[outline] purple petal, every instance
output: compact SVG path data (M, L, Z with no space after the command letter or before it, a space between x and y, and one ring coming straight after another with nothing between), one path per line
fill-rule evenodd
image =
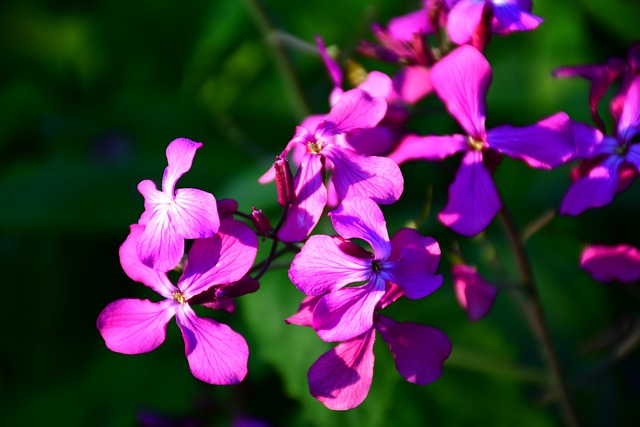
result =
M380 332L383 339L387 342L395 360L397 371L409 382L421 385L431 384L441 376L445 360L449 357L452 349L451 342L445 334L437 329L430 327L408 322L400 323L384 316L378 316L375 328Z
M212 384L224 385L229 384L236 384L243 380L247 373L248 347L244 338L229 327L208 318L199 318L188 304L184 304L176 311L176 320L181 330L185 345L185 351L192 374L202 381Z
M410 160L420 159L433 160L440 160L461 151L465 150L469 147L468 138L462 135L442 136L427 136L407 135L399 144L393 152L389 154L389 158L393 159L398 165Z
M598 129L588 125L574 121L572 124L574 132L574 138L576 146L576 152L574 158L589 158L595 155L596 147L602 143L604 136Z
M390 260L399 260L403 254L401 252L404 247L414 245L425 249L430 254L429 258L425 260L425 269L432 274L435 273L439 263L441 252L439 245L435 239L431 237L421 235L417 230L410 228L403 228L398 230L391 240L392 251L391 252Z
M334 410L348 410L360 405L365 399L369 391L372 382L374 362L373 346L375 341L375 330L372 329L358 337L340 344L320 357L311 367L308 374L310 393L328 408Z
M459 303L465 310L470 320L476 321L486 316L492 308L499 289L490 284L483 279L474 267L462 264L452 266L454 286L456 297Z
M289 324L293 324L303 326L312 327L313 315L313 311L318 301L322 298L322 294L318 296L309 296L304 298L297 312L293 315L286 319L285 318L285 323Z
M356 129L369 128L376 126L385 115L387 107L386 101L382 98L378 97L374 97L367 92L357 88L348 91L343 94L338 101L332 108L325 121L318 128L322 135L335 135L351 131Z
M143 264L154 269L162 272L166 272L173 269L180 261L184 253L184 238L177 233L170 219L169 210L169 205L156 205L156 207L149 216L144 231L138 239L136 250L139 258Z
M351 150L337 146L330 146L325 152L325 156L333 163L333 173L331 180L335 186L337 194L341 200L351 197L358 196L367 197L380 204L391 204L398 200L402 193L404 186L404 180L399 167L394 161L385 157L367 156L360 155Z
M375 70L368 73L365 81L358 85L358 88L367 92L373 97L380 97L385 98L389 97L392 92L393 86L393 82L389 76L381 72Z
M478 151L469 151L464 157L455 179L449 189L449 199L446 207L438 216L439 220L460 234L467 236L474 236L486 228L502 205L491 177L482 162L482 153Z
M624 104L618 125L618 137L621 141L630 142L640 131L640 76L637 76L633 81L626 93L625 97Z
M214 237L195 240L189 252L186 266L183 274L179 281L178 285L186 300L205 291L212 286L230 284L243 278L253 264L256 256L258 243L256 235L248 225L240 221L234 220L223 220L220 225L220 229Z
M420 35L432 33L434 29L430 23L427 8L422 8L422 9L409 13L409 14L396 17L390 20L387 26L388 33L394 38L401 41L409 42L413 41L414 35Z
M282 227L278 233L278 237L285 242L294 242L304 240L311 232L319 220L327 201L327 191L323 182L321 157L317 155L306 155L296 175L295 200L290 206L285 220Z
M581 267L590 272L597 281L608 282L616 280L627 283L635 282L640 279L640 252L636 247L624 244L614 246L598 245L589 245L583 252L581 258Z
M170 209L168 214L176 232L185 239L194 239L211 237L216 233L220 224L215 198L212 194L196 189L180 189L176 191L176 195L174 203Z
M445 103L450 113L454 116L469 135L478 140L485 140L485 120L486 104L485 97L492 78L492 71L486 58L474 47L467 45L463 45L454 50L433 66L431 73L431 81L438 95Z
M385 293L385 281L380 279L374 279L364 286L343 288L325 295L317 304L313 313L313 328L322 340L329 342L342 341L353 338L372 328L376 306Z
M468 42L481 20L486 1L470 0L460 0L453 6L449 12L447 20L447 32L451 40L455 43L461 45Z
M165 340L167 323L174 316L177 305L176 301L168 299L155 303L148 300L128 299L122 299L113 302L103 309L97 320L97 328L105 341L107 347L113 351L125 354L139 354L151 351L158 347Z
M369 243L373 249L377 260L387 259L390 255L391 247L384 217L382 212L376 203L367 198L361 197L352 197L344 200L337 209L329 213L335 230L342 237L346 239L361 239Z
M356 130L345 135L345 142L347 147L360 154L368 156L384 155L390 150L395 142L395 135L392 129L384 125L380 125L374 128Z
M587 176L576 181L569 189L562 202L561 209L561 214L577 215L589 208L603 206L609 204L612 200L618 184L618 169L622 162L622 158L615 156L609 156L603 163L592 168Z
M487 145L492 148L513 158L522 159L531 167L548 169L564 163L576 153L576 148L570 119L565 113L561 112L544 119L533 125L525 127L502 126L488 130Z
M168 161L168 165L164 172L162 184L163 190L168 196L173 196L175 185L179 178L191 168L193 159L197 150L204 144L195 142L185 138L179 138L170 143L166 150L166 154Z
M409 104L413 104L417 102L433 91L433 86L431 81L429 68L417 65L415 66L405 66L393 77L393 85L396 96L405 103Z
M126 274L133 280L144 284L166 298L171 298L174 293L180 291L170 281L164 272L157 271L145 265L141 262L136 250L139 237L143 232L146 226L136 225L130 225L130 233L125 241L121 246L119 250L119 255L121 264Z
M310 237L301 250L293 260L288 274L291 281L306 295L321 295L341 288L350 284L369 280L371 273L371 260L358 258L347 254L339 249L333 238L323 235L315 235Z
M516 31L526 31L536 29L543 20L543 19L524 10L520 5L494 2L493 5L493 10L496 22L493 27L493 31L499 34L507 34Z
M329 75L335 87L342 87L342 72L339 66L335 60L328 55L326 48L321 37L317 35L315 39L321 56L329 74Z

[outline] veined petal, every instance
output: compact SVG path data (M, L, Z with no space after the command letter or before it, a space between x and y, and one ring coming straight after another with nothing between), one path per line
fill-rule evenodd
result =
M413 66L405 66L393 77L393 85L395 94L400 100L408 104L413 104L417 102L433 91L433 87L430 76L430 69L419 65Z
M188 304L182 304L176 313L176 320L181 330L185 345L185 351L192 374L202 381L212 384L224 385L229 384L236 384L243 380L247 373L248 347L244 338L229 327L208 318L199 318Z
M317 296L309 296L304 298L297 312L293 315L286 319L285 318L285 323L289 324L293 324L303 326L312 327L313 311L317 303L322 297L322 294Z
M627 283L635 282L640 279L640 252L636 247L624 244L614 246L600 245L590 245L583 251L580 263L582 268L588 271L597 281L608 282L616 280Z
M473 266L461 264L452 266L452 272L456 297L459 303L467 313L470 320L476 321L484 317L492 308L499 289L486 282Z
M168 165L164 172L162 184L163 191L170 196L173 196L175 185L179 178L191 168L193 159L195 155L196 150L202 146L202 143L195 142L185 138L179 138L170 143L166 150Z
M335 230L342 237L346 239L351 239L356 238L364 240L372 246L375 256L377 260L387 259L390 255L391 247L384 217L382 212L376 203L367 198L361 197L352 197L344 200L338 208L329 213Z
M372 328L376 306L385 293L385 284L384 280L377 278L365 285L358 287L348 287L326 294L317 304L313 313L313 328L322 340L329 342L342 341L353 338Z
M391 204L398 200L402 193L404 186L403 176L397 164L391 159L384 157L360 155L351 150L337 146L330 146L325 151L325 156L333 163L333 173L331 179L341 200L351 197L358 196L367 197L380 204Z
M391 240L391 251L390 260L399 260L402 255L401 251L403 247L412 246L416 246L422 248L428 252L429 256L425 261L424 269L431 273L435 273L439 263L441 252L438 242L432 237L422 235L416 230L412 228L402 228L395 233Z
M139 354L151 351L158 347L165 340L167 323L174 316L177 305L176 301L167 299L157 303L148 300L130 299L122 299L113 302L103 309L97 320L97 328L105 341L107 347L113 351L125 354Z
M630 142L632 138L640 133L640 75L635 77L628 89L625 96L624 104L618 125L618 137L621 141Z
M464 45L457 48L434 65L431 71L431 81L438 95L445 103L450 113L454 116L469 135L479 140L484 140L485 134L486 103L485 99L487 91L492 79L492 71L486 58L475 48L469 45ZM464 0L456 4L454 8L468 1ZM449 18L451 22L451 14Z
M305 295L322 295L328 292L334 291L348 285L369 280L372 268L370 259L362 259L347 254L340 250L332 237L324 235L313 235L307 241L300 252L295 256L288 273L290 279Z
M480 23L485 5L486 1L468 0L460 0L452 7L448 14L447 23L447 32L454 43L461 45L469 41L478 24Z
M562 164L572 157L576 151L572 126L569 118L565 113L561 112L542 120L533 125L524 127L514 127L506 125L491 129L487 133L487 142L488 146L513 158L522 159L531 167L548 169Z
M308 374L310 393L328 408L334 410L348 410L360 405L365 399L369 391L372 382L374 362L373 346L375 341L375 329L367 331L360 336L340 344L320 357L311 367Z
M294 242L304 240L310 233L318 222L327 202L327 191L323 182L321 157L317 155L306 155L303 162L300 167L296 176L295 199L290 206L285 220L282 227L278 233L278 237L285 242Z
M177 287L173 285L165 273L160 271L157 271L143 264L139 257L136 249L139 237L143 233L145 226L135 224L130 226L130 233L123 244L120 246L119 253L120 261L124 271L132 280L143 283L161 295L166 298L171 298L174 293L178 291Z
M375 127L385 115L387 107L386 101L382 98L378 97L374 97L364 90L356 88L348 91L343 94L332 108L325 121L317 129L316 134L320 131L322 135L334 135L358 129Z
M451 343L447 336L438 329L409 322L400 323L384 316L378 316L376 323L376 329L380 332L383 339L387 342L395 360L397 371L409 382L421 385L431 384L441 376L445 360L449 357L452 349Z
M516 31L525 31L532 30L538 27L543 20L542 18L532 14L525 10L517 3L513 4L501 2L493 2L493 9L495 20L493 27L493 32L500 34L507 34Z
M449 199L447 205L438 217L443 223L462 235L469 236L475 235L482 231L491 221L502 205L491 177L482 162L482 153L478 151L469 151L463 159L454 181L449 189Z
M220 220L218 214L216 200L212 194L196 189L177 189L174 205L169 211L170 218L177 233L186 239L195 239L211 237L216 233L220 224Z
M596 166L590 170L587 176L576 181L569 189L562 202L561 209L561 214L577 215L589 208L602 206L606 205L612 201L618 184L618 169L624 159L614 155L609 157L601 164Z
M421 136L410 134L403 138L394 151L387 156L399 164L412 160L420 159L431 160L440 160L468 148L468 138L462 135L442 136Z
M256 256L258 243L257 236L247 224L236 220L222 220L217 234L210 238L195 240L189 252L186 267L182 276L177 284L186 299L188 299L205 291L212 286L228 284L238 281L246 274L253 264Z
M635 167L636 171L640 171L640 144L632 144L629 148L629 149L626 156L625 155L625 160L630 163Z
M139 236L136 249L139 258L143 264L154 269L162 272L166 272L174 268L180 261L184 253L184 238L177 233L170 219L168 212L169 206L157 205L157 210L150 215L146 224L144 232Z

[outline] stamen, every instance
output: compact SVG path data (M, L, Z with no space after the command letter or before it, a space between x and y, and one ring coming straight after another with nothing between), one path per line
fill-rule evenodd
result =
M482 151L485 147L484 141L480 140L477 140L470 136L468 136L468 143L471 149L477 151Z
M313 154L319 154L322 148L322 141L316 141L315 143L311 142L308 143L308 148L310 153Z
M179 292L174 292L172 296L173 299L181 304L185 304L187 301L183 294Z

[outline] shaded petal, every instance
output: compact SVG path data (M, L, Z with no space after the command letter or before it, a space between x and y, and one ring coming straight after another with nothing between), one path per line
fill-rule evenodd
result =
M431 81L429 68L417 65L414 66L405 66L394 76L393 81L395 96L402 101L408 104L414 104L434 90Z
M625 158L626 161L630 163L635 167L636 171L636 175L637 175L637 171L640 171L640 144L632 144L629 148L629 149Z
M303 162L300 167L296 176L295 199L290 206L285 220L281 228L278 233L278 237L285 242L294 242L304 240L311 232L319 220L327 201L327 191L323 182L321 157L317 155L306 155Z
M330 146L324 152L325 156L333 163L333 173L331 179L341 200L351 197L358 196L368 197L377 203L390 204L398 200L402 193L404 186L404 180L399 167L394 161L386 157L370 156L363 156L351 150L337 146Z
M627 142L631 142L632 138L640 133L640 76L637 76L633 81L627 91L625 97L624 104L618 125L618 138L622 141Z
M491 129L487 134L487 145L508 156L523 160L532 167L548 169L562 164L572 157L576 151L572 126L569 118L565 113L561 112L542 120L533 125L524 127L514 127L507 125Z
M376 203L367 198L361 197L352 197L344 200L338 208L328 214L332 220L333 226L340 236L346 239L353 239L355 238L364 240L372 246L377 260L386 259L390 256L391 246L389 239L385 219L382 212Z
M369 391L372 382L374 362L373 346L375 341L375 330L372 329L358 337L340 344L333 349L323 354L311 367L308 374L310 393L328 408L334 410L346 410L354 408L364 401Z
M395 360L397 371L409 382L421 385L431 384L441 376L445 360L449 357L452 349L451 343L447 336L438 329L409 322L399 323L384 316L378 316L375 328L380 332L383 339L387 342Z
M385 125L381 125L373 128L356 130L345 135L344 145L358 153L367 156L384 155L391 149L395 141L395 136L392 129Z
M163 191L170 196L173 196L175 185L178 179L191 168L193 159L197 150L204 144L195 142L185 138L179 138L170 143L166 150L168 165L164 172L162 183Z
M181 330L185 345L185 351L192 374L197 378L207 383L220 385L231 384L236 384L243 380L247 373L248 347L244 338L229 327L208 318L199 318L188 304L184 304L176 311L176 320Z
M468 0L460 0L452 7L448 14L446 30L451 40L455 43L461 45L469 41L477 26L480 23L485 5L486 1Z
M492 71L486 58L475 48L469 45L464 45L457 48L434 65L431 71L431 81L438 95L445 103L449 111L458 121L468 134L478 140L484 140L485 134L486 103L485 99L487 91L492 79Z
M290 279L305 295L321 295L341 288L350 284L366 281L370 278L372 268L370 260L358 258L347 254L340 250L332 237L323 235L315 235L310 237L301 250L294 258L288 273Z
M394 151L387 156L392 159L398 164L411 160L419 159L432 160L440 160L461 151L465 150L469 147L468 138L462 135L442 136L428 136L407 135L401 141Z
M312 327L313 311L318 301L322 298L322 294L318 296L309 296L304 298L297 312L293 315L286 319L285 318L285 323L289 324L293 324L303 326Z
M180 189L176 191L175 200L168 213L176 233L186 239L194 239L211 237L216 233L220 224L220 220L218 214L216 200L212 194L196 189Z
M136 249L139 237L143 233L145 226L135 224L130 226L130 233L125 241L121 246L119 250L120 261L123 269L128 276L133 280L144 284L166 298L171 298L174 293L178 292L178 288L174 286L164 272L157 271L143 264L139 257Z
M587 176L578 180L572 184L564 198L561 205L561 214L577 215L589 208L603 206L609 204L613 199L618 183L618 169L622 162L622 158L615 156L610 156L601 164L596 166L590 170Z
M493 2L493 10L496 21L493 26L493 31L499 34L507 34L516 31L525 31L532 30L538 27L543 20L542 18L532 14L525 10L518 4L512 4Z
M579 158L588 158L597 154L597 148L603 140L604 136L601 131L594 127L574 121L572 124L574 132L574 138L576 146L576 154L570 159Z
M616 280L627 283L635 282L640 279L640 252L636 247L624 244L614 246L598 245L590 245L583 251L580 263L582 268L588 271L597 281L608 282Z
M166 272L173 269L181 260L184 253L184 238L176 232L170 219L169 210L169 205L156 205L157 209L149 216L144 231L138 239L137 248L137 253L139 258L143 264L156 270Z
M434 32L434 27L430 24L427 7L404 15L393 18L388 22L387 29L388 33L394 38L401 41L410 42L414 39L414 35L430 34L430 33Z
M393 82L389 76L381 72L373 70L369 72L365 81L358 85L358 88L363 90L370 94L373 97L379 97L386 98L391 95L393 88Z
M402 255L401 250L407 246L414 245L425 249L430 254L429 258L425 260L425 267L427 272L435 273L439 263L441 252L439 245L435 239L431 237L421 235L416 229L410 228L403 228L398 230L391 240L391 245L392 249L391 253L390 260L396 260L400 259Z
M470 320L476 321L484 317L492 308L499 289L486 282L473 266L461 264L452 266L452 272L456 297L459 303L466 312Z
M356 88L348 91L343 94L332 108L325 121L317 129L323 136L339 134L357 129L375 127L386 114L387 104L383 98L378 97L374 97L364 90Z
M313 328L322 340L329 342L348 340L372 328L376 306L385 293L385 281L377 277L364 286L343 288L325 295L317 304L313 313Z
M122 299L113 302L103 309L97 320L97 328L105 341L107 347L113 351L125 354L139 354L152 351L165 341L167 323L174 316L177 305L176 301L167 299L157 303L148 300L130 299Z
M178 285L186 300L205 291L212 286L229 284L242 279L252 266L257 253L258 240L254 231L245 223L235 220L222 220L217 234L211 238L195 240L189 252L186 266L183 274L179 281Z
M460 234L467 236L472 236L484 230L501 207L501 202L491 177L482 162L482 153L478 151L470 151L464 157L455 179L449 189L449 199L446 207L438 216L439 220Z

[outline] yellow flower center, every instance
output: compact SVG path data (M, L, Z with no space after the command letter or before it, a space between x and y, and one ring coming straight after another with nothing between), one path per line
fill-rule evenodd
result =
M319 154L322 148L322 141L317 141L313 143L311 142L308 143L308 149L311 154Z
M172 296L173 299L181 304L185 304L187 301L183 294L179 292L174 292Z
M481 140L477 140L470 136L468 136L468 143L471 149L477 151L481 151L483 150L485 145L483 141Z

